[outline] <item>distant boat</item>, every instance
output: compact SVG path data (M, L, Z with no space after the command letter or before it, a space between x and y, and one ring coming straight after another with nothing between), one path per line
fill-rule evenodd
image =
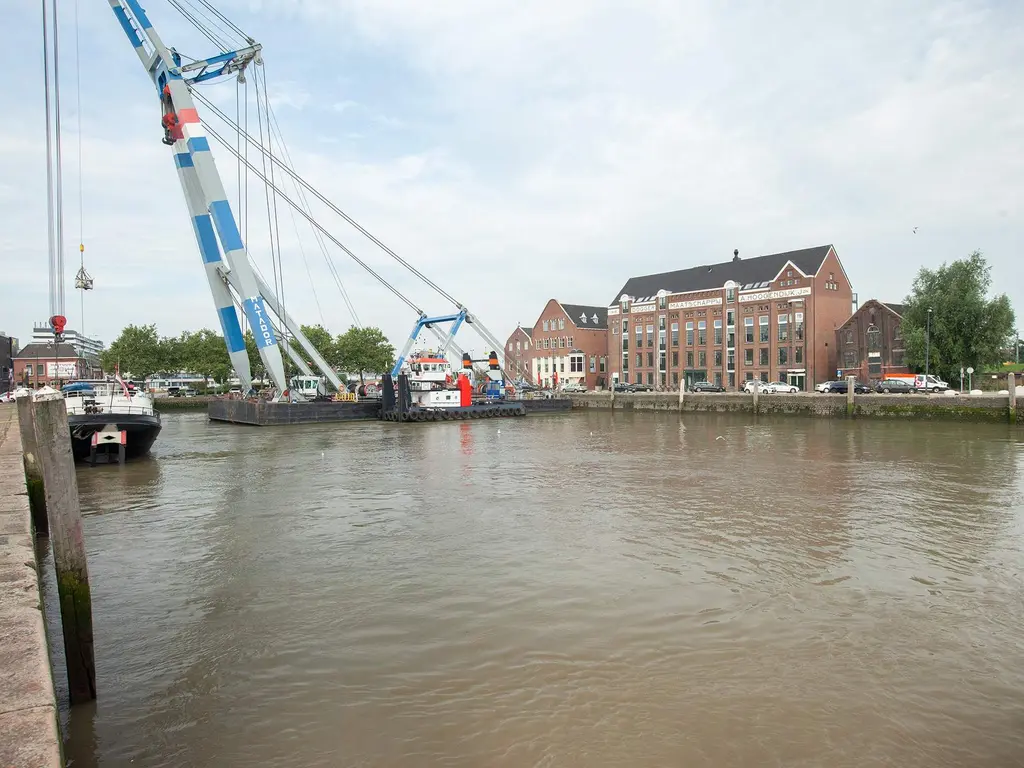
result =
M76 461L90 458L94 435L98 433L107 434L125 432L125 460L147 455L162 429L160 414L154 410L152 398L146 393L120 381L76 381L62 387L68 416L73 451Z

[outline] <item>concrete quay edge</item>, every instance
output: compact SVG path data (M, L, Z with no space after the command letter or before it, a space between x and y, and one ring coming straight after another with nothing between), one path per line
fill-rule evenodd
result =
M61 768L63 760L57 708L43 615L29 504L26 488L16 404L2 404L0 408L0 768Z

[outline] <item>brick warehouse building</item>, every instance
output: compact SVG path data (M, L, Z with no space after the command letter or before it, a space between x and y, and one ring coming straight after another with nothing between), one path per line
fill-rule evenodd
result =
M608 309L601 306L566 304L551 298L533 326L531 360L532 382L545 387L553 387L571 383L579 383L590 389L606 386L607 376L608 324Z
M883 302L873 299L865 302L836 332L835 347L838 352L837 367L843 376L854 375L862 382L875 383L889 375L911 373L905 363L902 330L903 305Z
M14 379L17 384L31 389L49 385L55 386L79 378L90 378L100 375L101 371L97 361L80 355L78 350L70 344L62 343L56 347L51 343L32 343L21 349L14 359Z
M627 383L644 383L656 388L673 389L706 379L736 390L746 379L783 380L807 391L836 375L835 331L853 312L853 289L833 246L823 246L744 259L735 251L730 261L628 279L608 310L610 327L608 356L611 379Z
M533 381L531 361L532 340L531 336L533 329L518 326L514 332L510 335L506 343L504 363L507 374L517 380L524 380Z

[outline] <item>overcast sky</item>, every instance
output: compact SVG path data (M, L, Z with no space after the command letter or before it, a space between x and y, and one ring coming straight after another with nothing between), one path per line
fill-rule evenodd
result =
M862 300L902 300L916 271L982 249L990 260L996 285L1024 312L1024 262L1020 255L1024 164L1024 3L863 0L841 3L552 0L224 0L217 6L264 47L267 84L296 169L348 213L470 308L503 340L518 322L529 326L551 296L570 303L608 304L628 277L728 259L735 247L745 256L833 243ZM74 279L80 225L95 289L86 297L84 329L109 343L126 323L156 323L162 335L218 325L169 150L162 142L156 94L106 3L80 3L83 222L80 218L73 8L62 1L62 98L67 315L72 329L83 326ZM0 330L27 339L33 321L48 318L44 124L39 4L17 3L6 10L4 118L0 126ZM307 224L296 226L284 205L279 210L283 247L285 303L296 318L341 332L353 322ZM413 313L332 245L329 250L362 324L380 325L399 346L414 321ZM443 313L451 307L340 220L318 208L316 218L428 313ZM217 53L165 0L149 0L146 9L167 43L194 57ZM259 268L272 280L263 189L251 182L248 247ZM215 146L215 156L234 206L237 172L232 156ZM236 86L230 82L203 90L234 116Z

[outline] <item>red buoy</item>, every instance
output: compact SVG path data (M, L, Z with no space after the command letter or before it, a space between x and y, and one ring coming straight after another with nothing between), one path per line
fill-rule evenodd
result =
M50 318L50 324L56 334L62 334L67 322L66 318L61 315L55 315Z

